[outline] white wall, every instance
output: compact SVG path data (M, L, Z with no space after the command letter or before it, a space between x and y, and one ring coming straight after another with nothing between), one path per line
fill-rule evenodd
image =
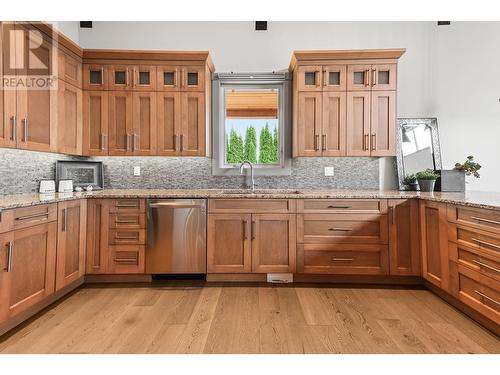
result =
M53 26L62 33L73 41L78 44L79 42L79 22L77 21L52 21Z
M287 69L293 49L340 49L405 47L407 51L400 60L398 82L398 117L438 117L444 164L450 166L472 153L483 164L482 179L471 181L467 189L500 191L500 169L497 164L500 159L500 149L497 145L500 139L500 75L498 71L500 64L500 23L452 22L451 26L436 26L436 22L268 22L269 30L265 32L255 32L253 22L93 22L93 29L81 29L77 36L83 48L159 49L174 50L209 50L218 72L239 71L266 71ZM381 188L395 187L395 178L391 158L381 158ZM75 26L65 25L73 32Z
M500 22L453 22L449 27L433 27L434 47L435 55L431 58L435 65L435 77L433 90L435 94L433 102L440 132L443 160L443 165L452 166L457 162L465 161L467 155L473 155L482 166L480 179L468 178L467 190L500 191L500 45Z

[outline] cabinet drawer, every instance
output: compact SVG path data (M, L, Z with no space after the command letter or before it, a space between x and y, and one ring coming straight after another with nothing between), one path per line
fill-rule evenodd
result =
M141 229L133 230L135 229L109 229L109 244L145 244L145 230Z
M18 229L30 227L36 225L47 222L55 221L57 218L57 204L50 204L48 205L41 205L21 208L15 209L13 214L14 220L13 229Z
M297 244L297 269L298 273L335 274L364 274L379 275L388 274L388 248L384 245L351 245L347 244L343 245L307 244Z
M309 243L358 243L387 244L388 237L387 216L378 214L349 214L298 214L298 242Z
M450 259L455 262L471 269L481 274L492 278L500 282L500 254L493 251L478 249L473 249L463 245L449 242L449 249Z
M302 213L326 213L349 212L387 213L387 200L371 199L364 200L350 199L302 199L297 201L297 212Z
M500 236L497 236L491 233L485 232L480 230L470 229L466 227L456 226L450 226L450 234L449 239L454 242L477 249L482 249L496 252L500 254Z
M214 213L266 213L270 212L275 213L290 213L295 212L295 200L279 199L209 199L209 212Z
M110 260L109 269L112 274L120 274L145 273L145 245L118 245L116 246L110 246Z
M109 215L109 228L114 229L142 229L146 228L146 214L142 213L114 213Z
M500 283L497 281L470 269L459 264L458 267L458 298L465 303L483 314L498 323L500 323Z
M14 225L14 210L3 210L5 211L0 210L0 233L2 233L13 230Z
M109 209L110 213L134 212L140 212L145 213L145 199L113 199L109 201Z
M448 220L460 224L469 225L476 228L497 233L500 233L500 211L487 209L473 208L469 207L448 205Z

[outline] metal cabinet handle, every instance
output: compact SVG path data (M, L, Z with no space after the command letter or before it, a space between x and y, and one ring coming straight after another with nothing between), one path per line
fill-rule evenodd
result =
M177 142L178 138L178 135L176 134L174 134L173 137L174 151L177 151L178 141Z
M114 207L119 208L137 208L140 206L137 204L118 204Z
M20 221L34 218L41 217L48 217L49 213L47 212L43 213L40 213L29 215L18 217L14 220L18 220Z
M132 70L132 86L135 87L136 87L138 79L139 72L134 67Z
M255 221L252 220L251 225L251 239L254 240L256 238L255 233Z
M14 246L12 241L9 241L8 246L8 250L7 257L8 255L7 262L7 267L3 269L7 272L12 272L12 268L13 250Z
M120 236L115 234L115 239L126 240L137 240L140 238L137 236Z
M497 301L481 292L477 290L474 290L474 292L483 298L489 301L494 303L499 306L500 306L500 302Z
M184 67L181 71L182 78L181 81L181 85L182 87L186 87L186 76Z
M328 231L342 231L347 232L352 231L352 228L335 227L331 228L328 228Z
M391 223L394 224L395 224L396 220L396 211L394 207L392 206L390 206L389 209L391 219Z
M28 116L27 116L21 121L23 122L24 130L24 138L23 142L28 142L29 131L28 127L29 125L28 120Z
M372 86L376 86L378 84L377 73L377 69L372 69Z
M494 224L500 225L500 221L498 221L482 218L474 216L471 216L471 219L475 220L489 223Z
M180 136L180 151L182 152L184 148L184 136L182 133Z
M498 273L500 273L500 269L495 268L480 261L476 260L472 260L472 262L480 266L480 267L488 269Z
M12 115L14 116L11 116L12 128L12 133L11 137L12 141L16 141L17 139L17 119L16 115Z
M62 211L63 217L62 224L63 224L62 228L62 232L66 232L67 228L67 208L64 208Z
M364 134L363 149L365 150L369 150L369 134Z
M104 85L104 67L101 67L101 85Z
M346 209L350 208L350 206L334 205L331 205L327 206L327 208L332 209Z
M125 85L128 86L129 86L129 68L126 68L126 72L125 70L126 76Z
M352 261L355 259L353 258L339 258L335 257L331 259L333 260L331 261Z
M135 133L133 133L132 136L132 149L134 152L137 148L137 139L138 135Z
M140 222L137 220L121 220L115 219L115 223L118 224L137 224Z
M119 259L115 258L114 261L116 263L137 263L137 258L125 258Z
M322 151L326 151L326 136L324 133L322 136Z
M373 133L372 135L371 146L371 150L376 150L376 133Z
M104 145L104 134L102 133L100 134L101 150L105 150Z
M319 149L319 135L315 135L314 144L314 151L319 151L320 147Z
M246 240L248 239L247 230L248 221L246 220L244 220L243 223L243 239Z
M492 247L500 250L500 245L498 245L488 242L475 238L471 238L473 242L474 241L478 243L478 244L482 244L487 246L491 246Z
M323 70L323 86L326 87L328 86L328 82L327 77L328 79L328 74L327 70Z
M369 86L370 82L369 84L369 78L370 70L368 69L364 71L365 75L364 76L364 86Z

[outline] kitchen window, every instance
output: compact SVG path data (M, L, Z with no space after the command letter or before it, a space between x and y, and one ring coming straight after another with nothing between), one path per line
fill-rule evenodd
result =
M291 168L291 149L289 89L288 73L250 74L232 74L216 74L214 81L214 112L213 157L212 169L214 175L234 175L239 174L239 166L245 159L255 164L255 175L289 175Z

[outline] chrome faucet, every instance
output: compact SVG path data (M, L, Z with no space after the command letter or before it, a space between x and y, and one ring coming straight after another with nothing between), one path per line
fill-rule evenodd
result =
M252 163L250 161L246 160L242 162L240 166L240 174L243 174L244 172L244 166L247 165L250 167L251 175L251 190L253 191L255 190L254 171L254 167Z

